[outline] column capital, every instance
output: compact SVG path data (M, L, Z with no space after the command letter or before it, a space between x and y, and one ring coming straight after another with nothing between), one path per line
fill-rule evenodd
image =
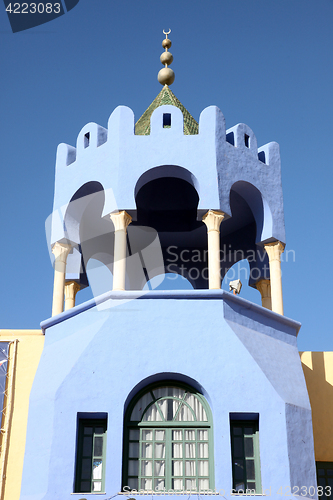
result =
M66 244L57 242L53 245L52 250L52 252L55 256L56 261L66 263L66 260L69 253L72 248L71 244Z
M256 288L260 293L262 297L262 298L266 298L271 297L271 289L270 280L265 279L261 279L255 284Z
M263 245L268 255L269 259L269 261L278 261L280 262L281 255L284 251L286 245L279 241L274 242Z
M69 282L65 282L65 292L66 298L75 298L76 293L80 290L80 286L77 282L73 281L67 281Z
M126 231L127 226L132 222L132 217L125 211L121 211L119 212L114 212L110 214L110 217L114 225L116 231L122 230Z
M202 220L205 224L207 227L207 232L214 231L218 231L219 233L221 223L225 217L225 213L221 211L213 210L209 210L202 218Z

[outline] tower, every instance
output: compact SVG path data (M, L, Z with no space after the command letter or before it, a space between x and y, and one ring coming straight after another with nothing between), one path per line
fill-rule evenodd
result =
M222 112L214 105L202 111L198 125L169 88L173 81L171 43L166 32L161 60L165 66L158 75L163 89L136 124L132 110L121 105L111 114L107 129L90 122L78 135L76 148L61 143L57 152L54 204L49 241L55 260L53 316L42 323L46 341L31 393L21 499L71 499L73 494L94 499L124 494L136 498L139 492L171 496L213 491L221 496L265 494L278 499L281 486L293 491L316 484L310 405L296 344L299 323L283 316L280 258L285 242L279 146L272 142L258 149L256 138L250 127L241 123L227 130ZM261 291L263 307L221 290L221 280L229 268L245 256L251 267L250 285ZM100 261L110 287L105 293L73 308L76 291L88 285L87 269L90 258ZM184 275L194 290L145 290L146 283L165 272Z

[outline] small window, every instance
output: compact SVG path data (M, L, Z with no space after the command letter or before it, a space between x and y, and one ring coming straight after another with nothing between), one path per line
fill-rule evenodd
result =
M258 420L255 421L235 420L230 419L231 437L232 470L233 480L233 490L236 492L249 494L250 489L252 494L261 492L260 463L259 456L259 447Z
M164 113L163 116L163 128L171 128L171 114L169 113Z
M249 135L245 134L244 138L245 142L245 145L248 149L250 146L250 139Z
M90 142L90 134L88 131L84 136L84 148L87 148L89 146Z
M79 419L77 455L76 464L76 471L75 492L80 493L103 492L105 481L105 459L106 437L106 427L107 429L106 419L90 420L92 419Z
M322 492L318 491L318 496L323 499L328 499L333 498L333 462L316 462L317 476L317 482L318 486L323 488Z

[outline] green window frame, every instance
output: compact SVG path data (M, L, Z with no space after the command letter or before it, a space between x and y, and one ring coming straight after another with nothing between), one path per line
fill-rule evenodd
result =
M106 443L107 421L106 419L79 419L78 424L78 436L76 464L75 493L101 493L105 491L105 461Z
M259 420L242 420L230 417L231 444L232 466L233 488L234 492L246 493L246 490L251 490L252 493L261 494L261 488L260 458L259 453Z
M317 484L319 489L321 487L324 489L320 490L318 489L318 497L321 497L327 499L333 498L333 462L320 462L316 462L317 480Z
M139 393L131 402L125 414L124 440L123 481L123 490L166 491L203 491L214 488L214 467L212 433L212 418L210 409L204 397L198 392L189 386L173 381L154 384Z

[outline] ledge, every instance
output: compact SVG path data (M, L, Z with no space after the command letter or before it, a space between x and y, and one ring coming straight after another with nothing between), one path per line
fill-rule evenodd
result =
M169 300L219 300L236 303L237 305L246 309L255 311L263 316L268 317L293 328L298 332L301 326L299 322L286 317L258 305L238 296L221 289L222 290L161 290L139 291L110 291L94 298L69 310L46 320L42 321L40 325L43 332L45 334L46 329L64 321L109 300L115 300L119 301L124 300L154 300L158 299Z

